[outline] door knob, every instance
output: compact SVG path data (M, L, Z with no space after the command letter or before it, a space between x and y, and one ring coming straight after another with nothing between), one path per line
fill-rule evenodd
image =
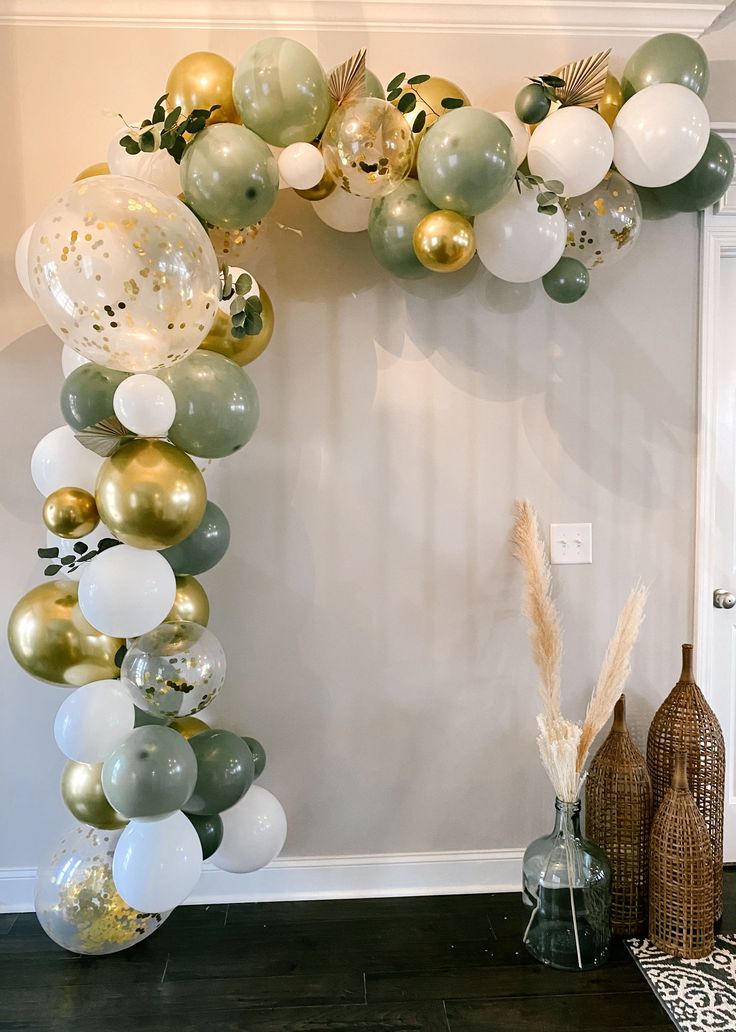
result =
M733 593L723 589L716 589L713 594L713 603L714 607L724 609L732 609L736 604L736 597Z

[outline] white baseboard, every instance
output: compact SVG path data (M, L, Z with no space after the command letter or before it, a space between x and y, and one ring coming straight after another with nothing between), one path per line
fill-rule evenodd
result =
M280 858L263 870L247 875L228 874L205 862L200 880L186 904L231 903L265 901L353 898L515 891L520 889L522 849L500 849L490 851L291 858ZM35 868L0 868L0 913L25 912L33 911Z

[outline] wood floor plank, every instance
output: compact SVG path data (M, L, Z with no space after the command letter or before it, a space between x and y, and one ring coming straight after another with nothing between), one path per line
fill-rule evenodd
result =
M503 1000L447 1001L445 1006L450 1032L531 1032L605 1032L670 1028L671 1024L652 993L644 992L636 994L623 994L615 993L583 996L561 995L554 997L518 998Z

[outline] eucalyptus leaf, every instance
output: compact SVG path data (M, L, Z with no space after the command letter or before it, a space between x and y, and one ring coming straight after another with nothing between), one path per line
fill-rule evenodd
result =
M252 277L247 273L243 272L237 279L235 283L235 289L236 293L243 295L247 294L252 289L253 283Z
M251 317L250 317L246 324L246 335L257 335L263 330L263 322L260 315L256 315Z
M538 208L538 212L547 215L554 215L558 210L556 205L539 205Z
M399 89L395 89L388 92L386 98L388 102L392 102L402 95L402 91L399 87Z
M235 296L232 301L230 307L231 316L232 315L245 311L246 307L246 303L245 299L239 296Z
M418 133L424 129L426 122L426 110L421 109L417 114L412 124L412 133Z
M538 194L537 199L537 204L544 205L556 202L557 200L557 194L549 191L545 191Z
M57 558L59 554L59 550L58 547L45 547L37 549L37 553L39 558L48 559Z
M564 192L564 185L561 181L553 180L548 181L538 180L548 190L558 195L562 195Z
M63 568L59 565L48 565L44 570L44 576L54 576Z
M148 153L152 152L156 149L155 144L155 138L152 132L148 131L142 134L140 138L140 147L143 152Z
M566 85L565 80L558 76L549 74L540 76L542 82L547 85L554 88L562 88Z
M464 106L464 101L460 98L449 97L442 99L441 104L442 107L447 110L455 109Z
M413 111L416 106L417 99L416 94L412 92L407 92L398 100L398 110L405 114Z
M73 546L73 550L79 555L81 555L88 551L88 546L85 542L81 541L77 541Z
M430 76L426 74L418 74L420 75L415 75L409 78L407 81L409 85L418 85L423 83L429 80Z
M406 72L402 72L397 75L388 83L386 88L388 92L397 89L403 82L406 76Z
M261 314L263 307L260 297L256 296L253 296L246 299L245 306L247 312L252 313Z

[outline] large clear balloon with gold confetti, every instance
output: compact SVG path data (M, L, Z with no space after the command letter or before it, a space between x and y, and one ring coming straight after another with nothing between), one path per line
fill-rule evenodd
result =
M566 199L561 202L567 219L567 243L564 255L576 258L589 270L603 264L611 265L625 257L638 237L642 223L642 210L637 191L625 178L611 169L596 188L583 195Z
M121 831L103 831L84 825L78 825L61 837L47 861L39 868L36 885L35 907L39 923L52 940L71 952L90 955L104 955L121 951L148 937L164 922L169 913L142 913L129 907L116 892L112 876L112 858Z
M327 170L344 190L361 197L372 198L386 195L410 173L414 153L411 129L403 115L393 106L377 98L365 97L348 101L336 109L325 128L322 141L322 151Z
M76 183L47 208L35 224L28 255L32 294L47 322L64 343L98 365L131 372L149 371L170 365L195 350L210 328L216 314L219 295L218 263L212 245L197 218L178 200L147 183L120 176L96 176Z

